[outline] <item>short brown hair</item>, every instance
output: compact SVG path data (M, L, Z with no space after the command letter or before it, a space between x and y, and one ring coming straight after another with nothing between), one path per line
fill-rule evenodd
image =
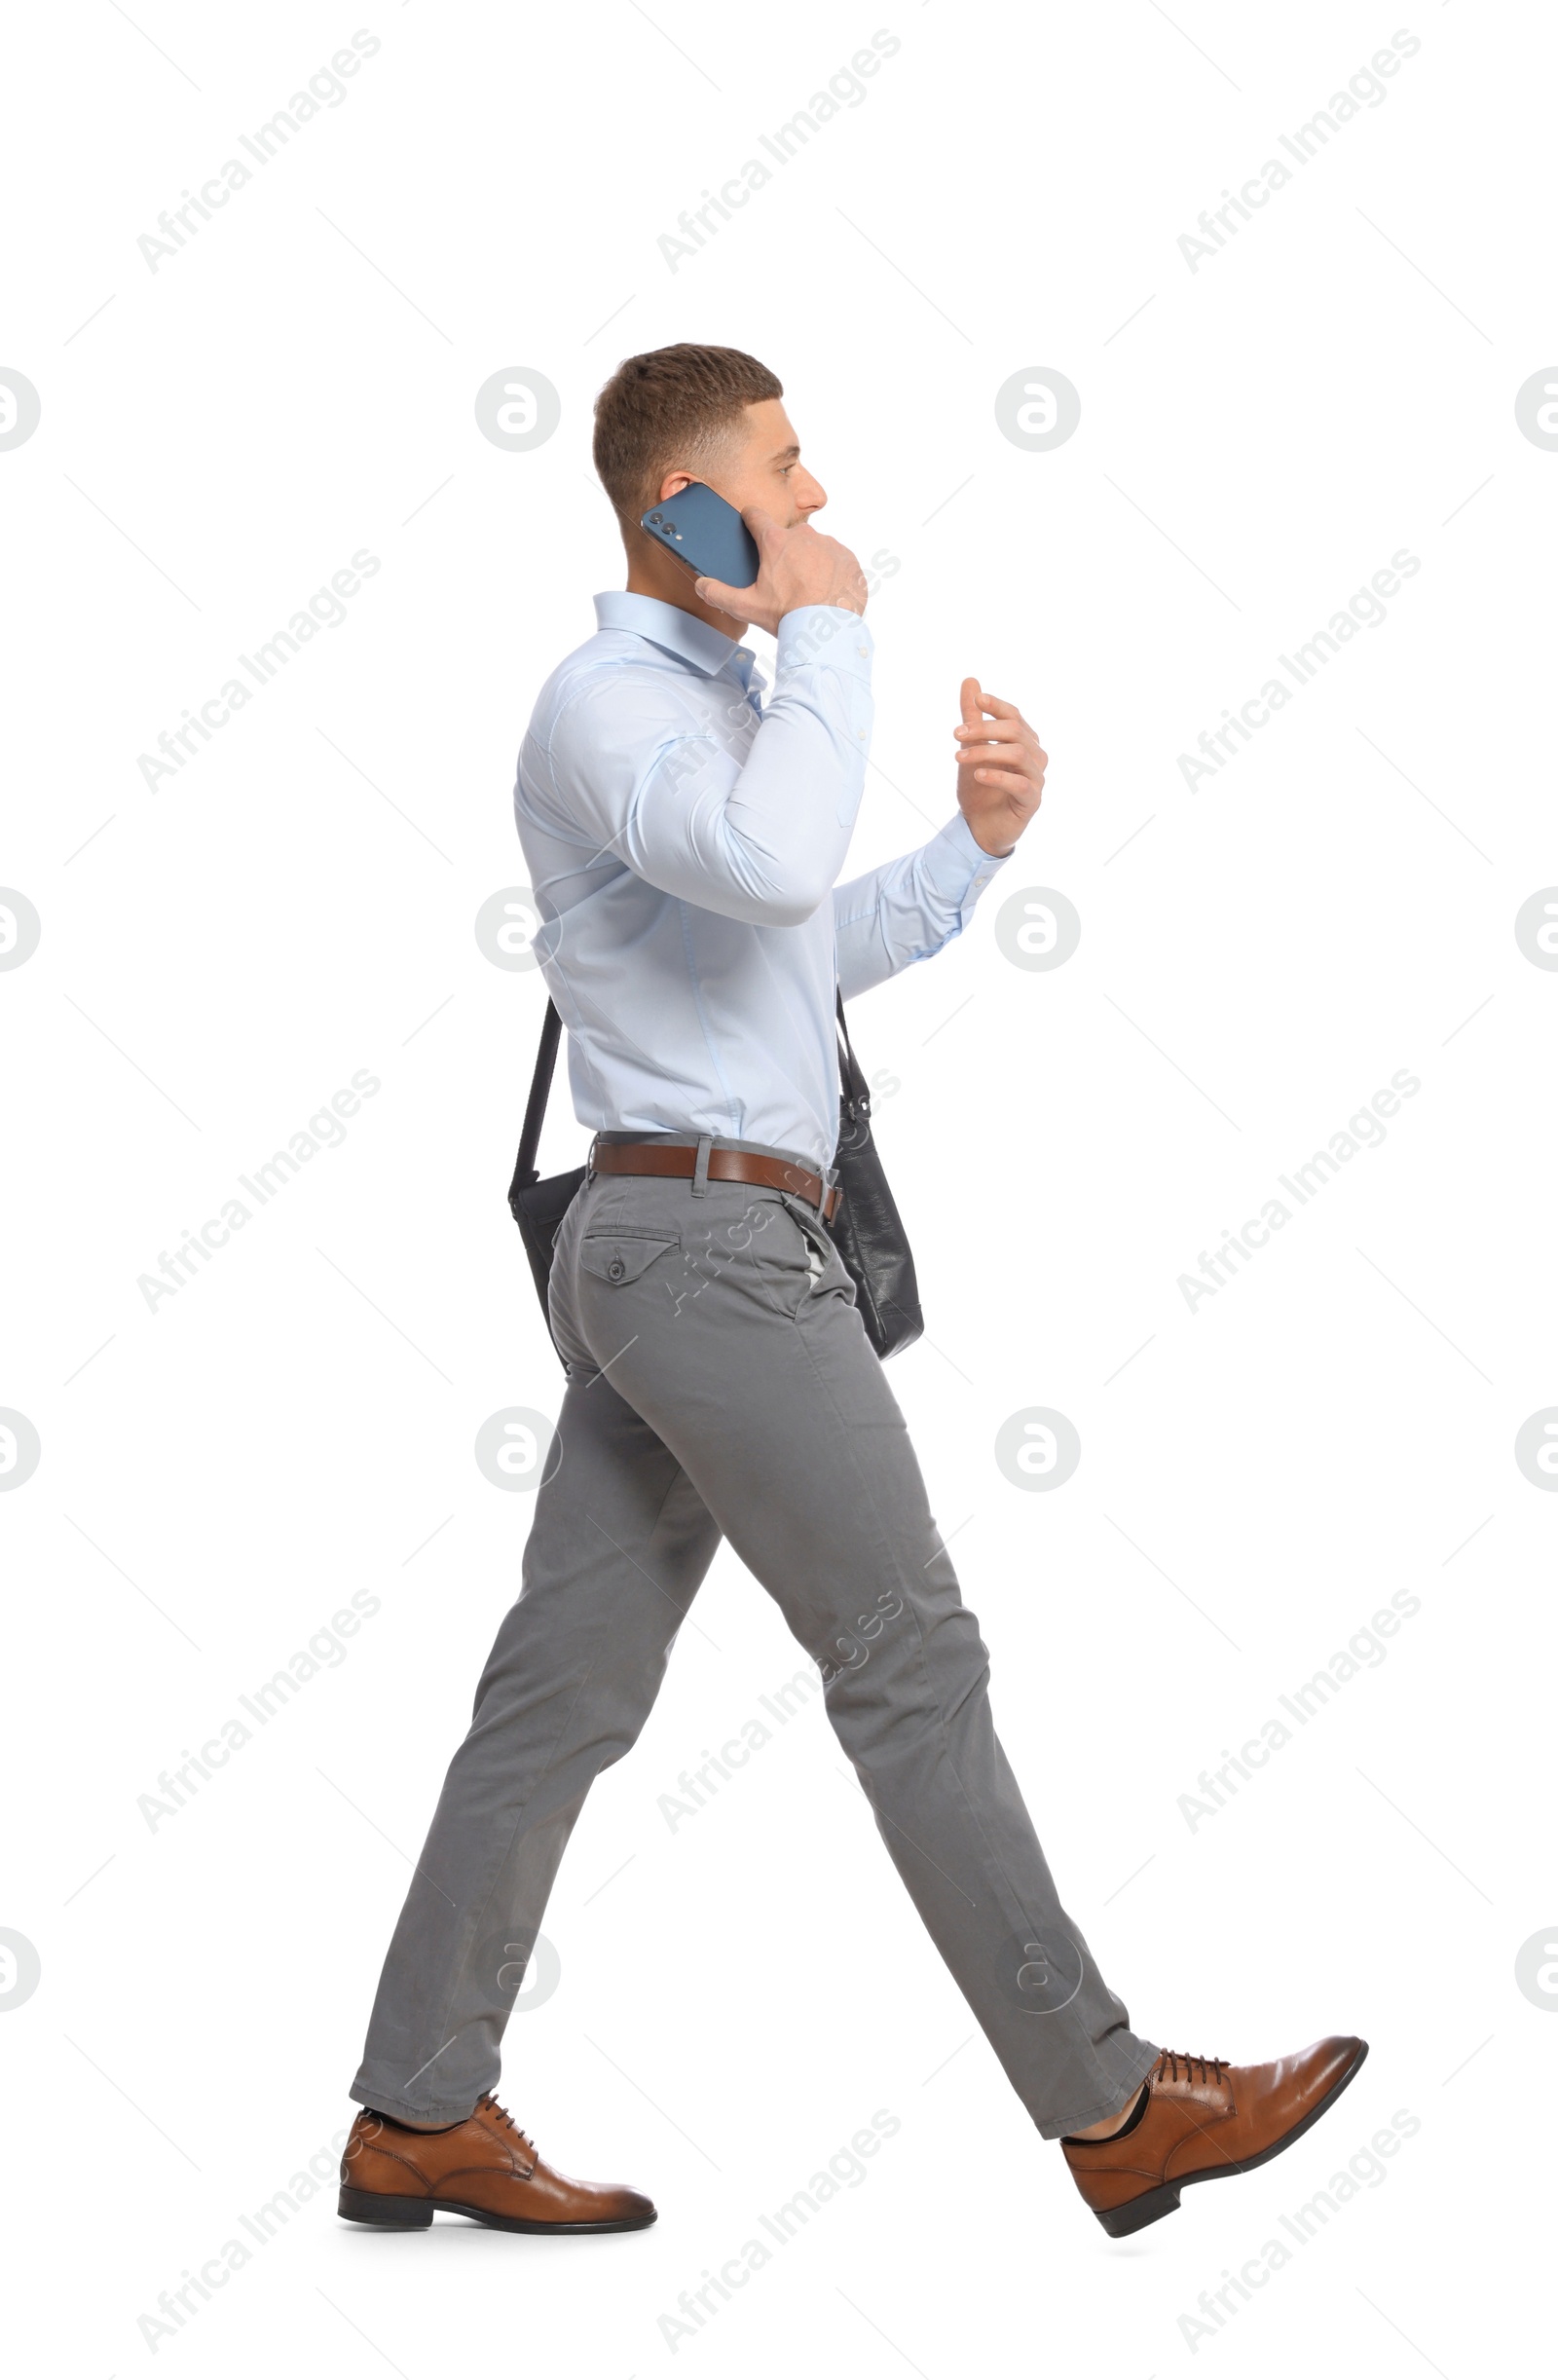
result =
M743 351L681 343L630 357L621 362L595 401L593 455L596 470L624 528L637 526L645 510L656 501L665 471L709 457L747 405L783 396L782 383L769 369Z

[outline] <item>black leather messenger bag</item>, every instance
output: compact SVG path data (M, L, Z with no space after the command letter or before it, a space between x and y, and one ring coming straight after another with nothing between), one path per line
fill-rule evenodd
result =
M856 1303L871 1343L882 1360L922 1336L923 1322L912 1254L872 1136L870 1090L850 1044L841 994L836 1006L841 1080L839 1137L834 1160L844 1195L828 1229L856 1286Z
M839 1134L835 1159L842 1198L828 1228L856 1288L856 1301L869 1340L882 1360L921 1336L923 1324L912 1255L872 1134L870 1090L851 1047L840 994L836 1009L841 1083ZM563 1026L555 1004L548 1001L508 1199L549 1327L548 1287L557 1232L587 1172L584 1167L541 1180L535 1165Z
M508 1203L519 1231L550 1332L548 1290L556 1236L571 1204L587 1175L584 1167L542 1180L535 1165L561 1035L561 1017L553 1002L548 999L531 1089L523 1123L514 1173L508 1191Z

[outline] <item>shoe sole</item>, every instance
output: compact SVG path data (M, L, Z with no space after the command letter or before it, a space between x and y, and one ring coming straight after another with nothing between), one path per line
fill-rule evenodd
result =
M1352 2063L1320 2100L1290 2130L1255 2156L1188 2175L1153 2189L1120 2207L1106 2211L1094 2210L1098 2220L1110 2238L1128 2237L1179 2209L1182 2189L1197 2183L1251 2173L1292 2145L1326 2112L1358 2072L1368 2054L1368 2042L1363 2042Z
M341 2186L337 2213L346 2220L391 2230L421 2230L430 2227L435 2211L464 2216L481 2225L513 2233L554 2236L622 2232L646 2228L658 2218L653 2209L647 2214L590 2221L553 2222L507 2216L465 2203L440 2197L411 2199Z

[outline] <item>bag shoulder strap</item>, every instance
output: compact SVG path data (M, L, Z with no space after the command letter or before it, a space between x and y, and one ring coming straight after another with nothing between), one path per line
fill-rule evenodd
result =
M562 1021L555 1003L549 999L541 1027L538 1054L520 1138L515 1171L508 1194L511 1206L518 1191L532 1185L539 1178L536 1163L562 1030Z
M841 1043L840 1063L846 1097L852 1104L869 1117L870 1111L870 1091L865 1077L853 1051L847 1025L841 988L836 991L836 1024Z

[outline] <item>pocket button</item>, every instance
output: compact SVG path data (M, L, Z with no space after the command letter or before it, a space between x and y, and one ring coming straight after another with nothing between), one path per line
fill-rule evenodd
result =
M625 1263L619 1255L612 1259L607 1268L607 1277L613 1282L620 1281L624 1276L626 1269Z

